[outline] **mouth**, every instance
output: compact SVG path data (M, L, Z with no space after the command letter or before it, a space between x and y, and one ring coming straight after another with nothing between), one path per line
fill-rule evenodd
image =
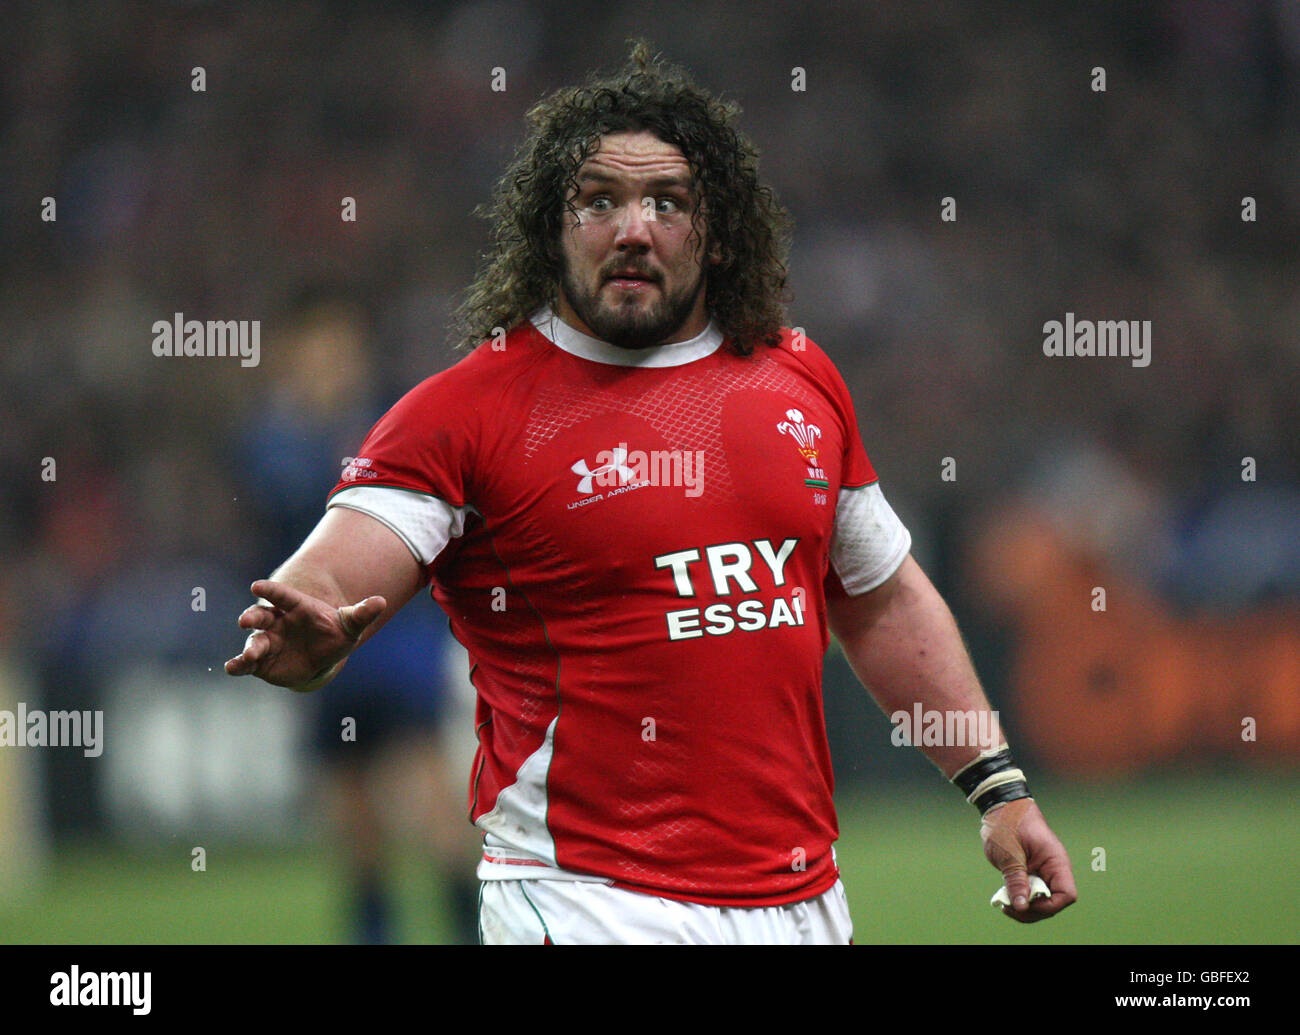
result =
M608 284L626 290L646 290L656 282L649 275L635 270L617 272L606 278Z

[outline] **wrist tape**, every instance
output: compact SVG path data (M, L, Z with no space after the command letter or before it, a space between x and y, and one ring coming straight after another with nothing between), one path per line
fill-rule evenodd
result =
M1009 748L1003 747L982 753L957 772L951 780L982 815L995 805L1018 799L1031 797L1023 771L1016 767L1012 761Z

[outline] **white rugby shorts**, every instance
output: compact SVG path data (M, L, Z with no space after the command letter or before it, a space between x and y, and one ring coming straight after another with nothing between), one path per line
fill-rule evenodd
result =
M480 942L485 945L552 944L560 945L651 944L749 945L851 944L852 928L845 890L839 880L822 895L789 905L758 907L717 907L668 899L592 881L499 879L482 881L479 914Z

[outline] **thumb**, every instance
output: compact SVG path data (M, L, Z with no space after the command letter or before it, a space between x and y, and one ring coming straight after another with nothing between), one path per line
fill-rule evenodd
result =
M1010 867L1003 871L1004 883L1013 908L1017 912L1025 910L1029 903L1030 885L1025 867L1022 865Z
M1027 872L1025 848L1019 836L1019 827L1032 799L1021 799L996 807L984 816L981 827L981 837L984 843L985 853L991 863L1002 872L1006 889L1014 910L1023 911L1029 904L1030 886Z
M344 633L354 640L358 639L365 631L383 612L386 607L386 599L381 596L371 596L355 604L338 608L338 618Z

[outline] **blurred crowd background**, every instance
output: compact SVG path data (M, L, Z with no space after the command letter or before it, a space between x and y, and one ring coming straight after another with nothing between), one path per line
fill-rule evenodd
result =
M153 836L183 829L285 837L287 817L300 816L314 783L304 768L314 705L222 675L251 579L268 574L308 532L366 428L407 388L458 358L448 347L449 317L488 242L475 215L523 134L523 113L547 91L617 66L638 34L741 107L765 174L795 218L790 325L801 326L842 368L886 494L915 535L916 553L956 610L1004 724L1040 771L1068 778L1112 778L1205 764L1293 770L1300 756L1300 6L1288 0L1163 0L1152 4L26 3L8 8L0 41L0 707L107 708L108 748L100 760L52 750L0 777L11 823L35 824L53 841L82 833ZM889 750L885 720L833 655L826 673L829 717L842 788L930 772L915 753ZM151 324L186 317L262 321L262 363L151 354ZM1152 321L1152 359L1046 358L1043 323L1079 319ZM462 795L464 677L445 643L442 768ZM37 786L36 815L13 819L18 786ZM340 218L343 198L355 198L355 221Z

